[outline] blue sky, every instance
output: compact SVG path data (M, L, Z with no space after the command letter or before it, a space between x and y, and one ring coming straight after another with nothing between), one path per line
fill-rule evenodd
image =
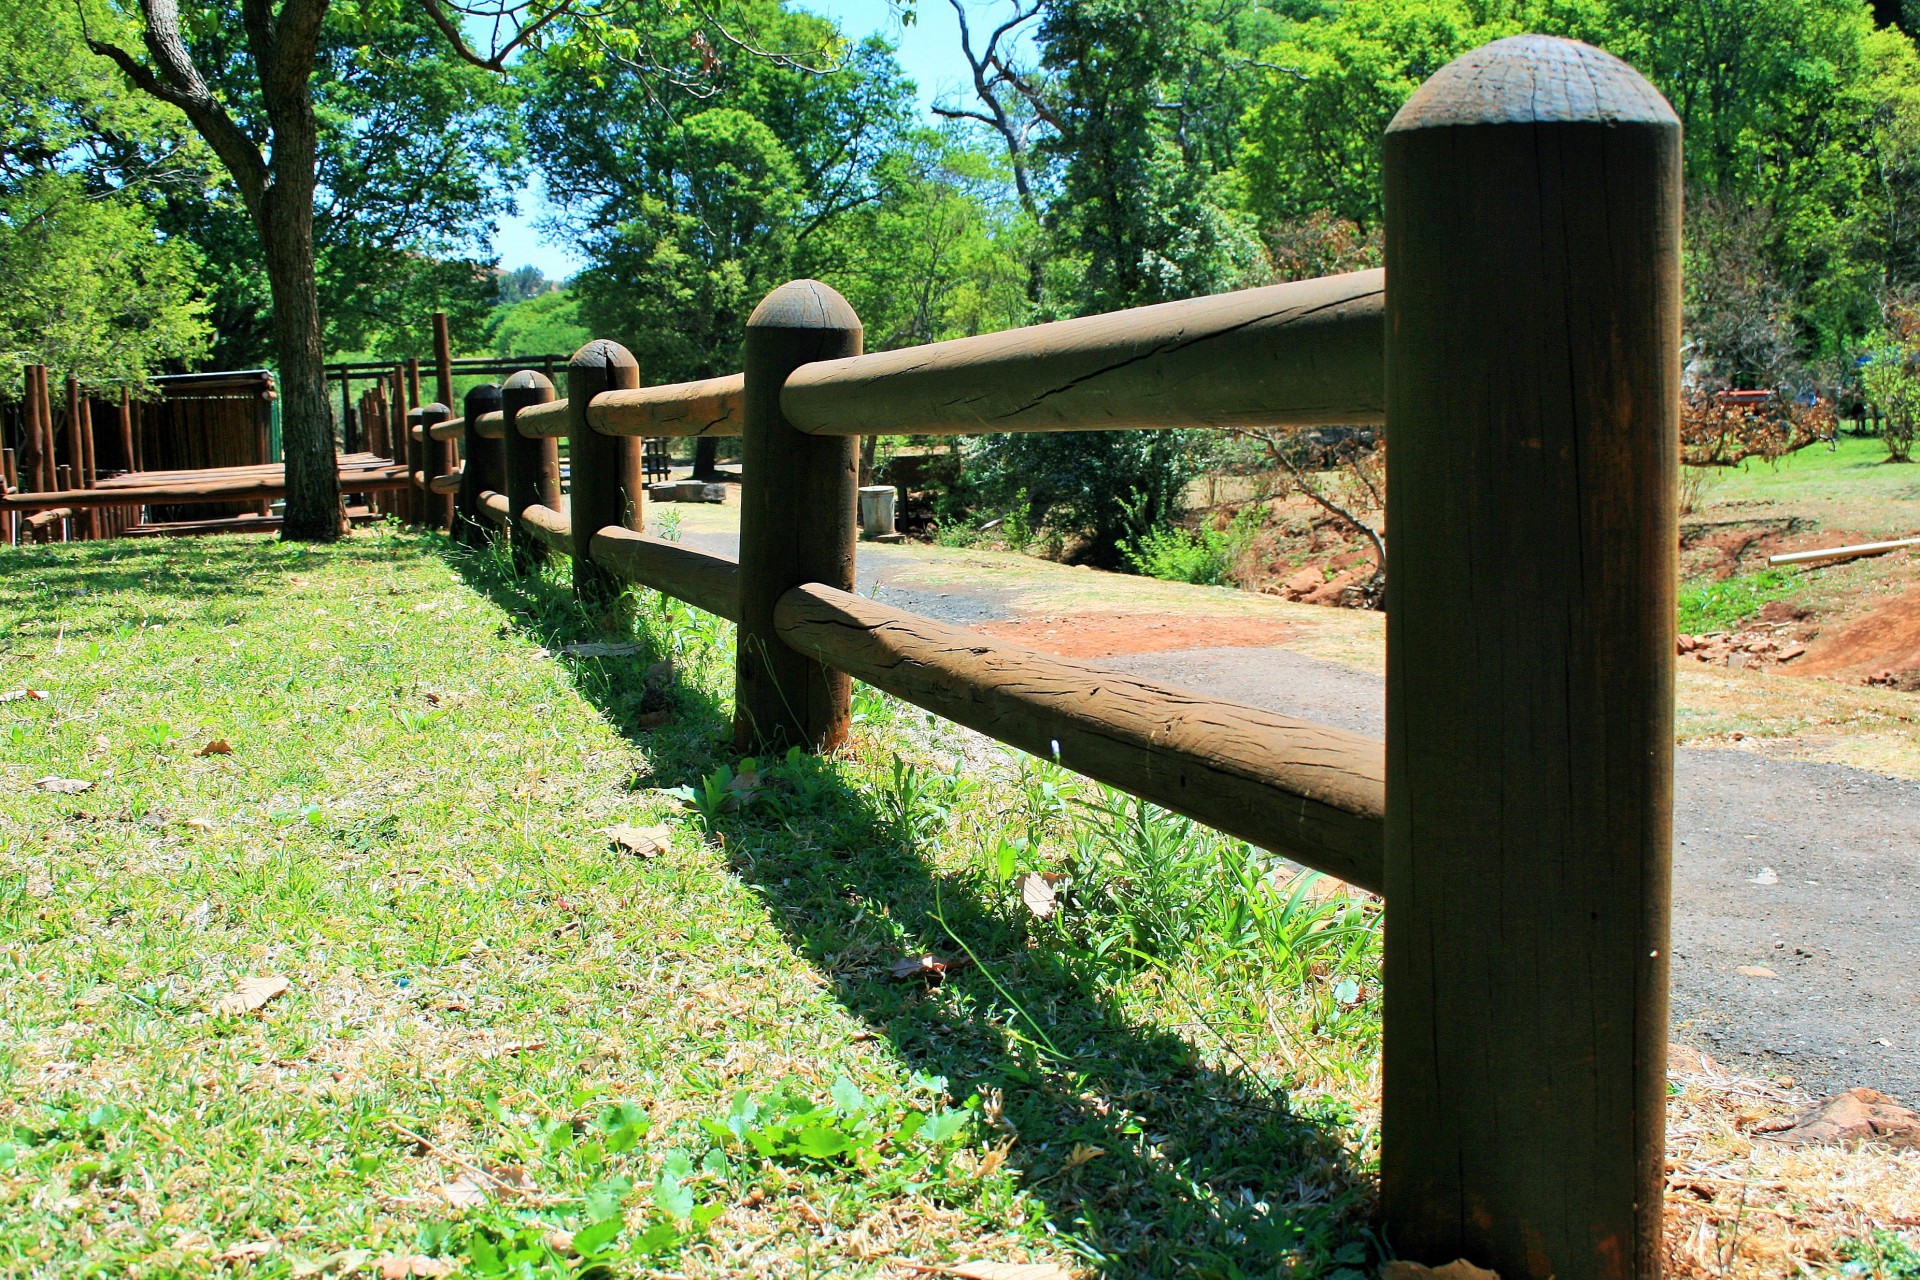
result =
M833 18L850 37L859 38L877 32L895 44L902 69L915 82L923 111L939 96L958 97L958 90L971 83L966 61L959 51L958 22L948 0L917 0L918 22L904 26L897 8L887 0L801 0L799 7ZM520 196L521 215L502 221L494 242L502 268L510 270L531 263L552 279L563 279L586 264L565 242L548 242L533 225L544 211L537 186ZM967 0L973 27L978 32L991 12L1005 7L976 0Z

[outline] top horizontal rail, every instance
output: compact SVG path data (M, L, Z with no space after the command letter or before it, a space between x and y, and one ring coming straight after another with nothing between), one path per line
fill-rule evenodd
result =
M504 439L504 413L497 409L480 414L474 421L475 434L482 438L491 439Z
M1141 428L1384 423L1384 273L1373 269L801 366L787 378L779 402L791 425L814 435L949 434Z
M562 398L547 403L528 406L520 409L515 418L515 427L519 434L528 438L564 438L568 433L568 399Z
M588 423L601 434L644 438L740 435L744 414L744 374L733 374L691 382L607 391L595 396L588 406Z

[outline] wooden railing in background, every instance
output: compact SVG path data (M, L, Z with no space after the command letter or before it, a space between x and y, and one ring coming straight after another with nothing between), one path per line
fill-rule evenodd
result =
M508 378L497 409L416 410L414 445L465 442L466 468L417 467L416 498L456 492L455 529L497 528L523 569L566 554L577 593L599 603L634 582L737 621L735 738L742 749L834 749L848 734L851 678L1386 896L1385 1029L1381 1178L1384 1236L1400 1255L1439 1265L1463 1256L1510 1279L1657 1277L1662 1214L1679 374L1680 127L1665 100L1623 62L1569 41L1517 36L1469 53L1431 77L1398 114L1386 138L1386 268L864 356L858 316L826 285L799 280L770 293L747 323L743 375L646 389L624 347L596 340L572 358L567 400L533 370ZM854 595L856 435L1384 422L1392 439L1386 743L1039 654ZM744 435L740 556L737 562L645 536L640 436ZM569 441L572 495L560 495L556 442Z

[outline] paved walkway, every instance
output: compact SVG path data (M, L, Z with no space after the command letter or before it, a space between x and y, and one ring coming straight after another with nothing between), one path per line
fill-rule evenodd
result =
M1792 1075L1807 1089L1828 1092L1861 1084L1920 1102L1920 784L1840 765L1771 758L1747 751L1683 748L1677 754L1673 944L1673 1021L1676 1038L1706 1049L1732 1070ZM1377 736L1384 727L1384 681L1371 673L1280 648L1188 648L1104 658L1099 665ZM1019 618L1013 591L979 582L926 586L925 559L909 547L861 545L858 590L887 603L962 625ZM730 531L687 531L687 545L732 555L738 542ZM1742 968L1770 970L1772 977L1742 975Z

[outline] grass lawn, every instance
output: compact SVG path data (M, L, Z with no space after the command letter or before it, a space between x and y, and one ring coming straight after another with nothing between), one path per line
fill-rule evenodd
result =
M0 1271L24 1276L326 1275L898 1275L964 1260L1045 1261L1110 1276L1371 1273L1381 1254L1368 1234L1379 1021L1377 909L1261 866L1245 850L861 690L858 743L840 759L743 762L729 754L730 629L651 594L605 620L582 617L557 579L513 584L493 556L454 552L440 539L379 529L319 550L246 540L117 542L0 550L0 695L33 689L0 705ZM637 654L567 654L578 641L639 645ZM930 955L950 973L896 975L902 961Z

